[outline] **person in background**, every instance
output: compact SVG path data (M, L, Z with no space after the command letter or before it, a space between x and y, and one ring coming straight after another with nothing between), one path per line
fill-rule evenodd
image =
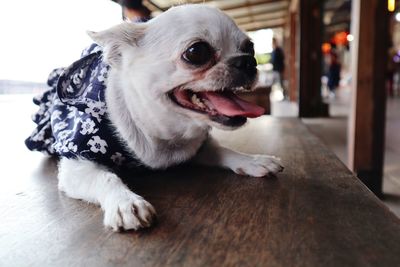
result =
M387 93L389 97L393 97L395 92L394 87L394 77L398 68L400 58L395 47L391 46L388 50L388 56L386 68L386 83Z
M283 49L279 46L276 38L272 38L272 44L273 50L271 54L271 58L270 62L272 65L275 78L274 79L274 83L279 83L279 84L282 89L283 95L286 100L288 97L286 90L283 83L283 74L285 66L284 63L284 54Z
M147 7L142 4L142 0L111 0L121 5L122 9L122 16L124 20L127 20L133 22L145 22L151 19L151 12Z
M339 85L341 68L341 65L338 60L338 56L336 52L335 51L331 51L330 56L330 61L327 75L328 79L328 83L327 84L330 91L331 96L335 96L336 90Z

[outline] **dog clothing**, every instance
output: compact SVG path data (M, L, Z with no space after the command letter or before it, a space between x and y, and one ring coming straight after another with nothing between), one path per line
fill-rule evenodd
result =
M39 106L39 110L32 118L37 125L31 136L26 139L25 144L29 149L44 152L51 155L69 158L82 158L97 162L115 171L119 171L144 168L143 164L136 158L134 152L130 150L124 140L119 137L114 127L108 118L105 95L107 75L110 67L102 59L102 50L98 45L94 44L83 52L80 59L67 68L56 69L51 72L47 84L51 87L40 96L34 98L33 102Z

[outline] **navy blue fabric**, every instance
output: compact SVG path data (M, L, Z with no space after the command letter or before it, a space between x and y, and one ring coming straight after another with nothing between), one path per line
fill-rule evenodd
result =
M82 53L82 57L67 68L56 69L49 74L48 84L50 89L34 99L34 103L39 106L39 111L33 115L33 121L38 125L30 137L26 139L25 144L29 149L44 152L52 155L70 158L82 158L94 161L116 171L123 171L133 169L141 169L143 166L135 156L133 152L129 150L123 140L118 137L114 128L107 117L107 106L105 100L106 83L109 67L102 59L102 51L100 47L94 44Z

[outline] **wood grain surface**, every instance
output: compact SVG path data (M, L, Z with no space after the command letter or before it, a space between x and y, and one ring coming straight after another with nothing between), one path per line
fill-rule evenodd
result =
M325 147L297 119L275 119L266 116L255 120L236 132L213 131L214 135L225 145L247 152L272 154L281 157L286 168L278 177L266 179L243 177L226 170L193 166L184 166L166 171L146 174L131 179L131 188L152 203L158 212L158 223L150 229L137 232L114 233L102 227L102 211L94 205L68 198L57 190L56 161L28 151L23 147L21 138L27 134L22 131L2 133L0 159L2 163L0 185L0 266L220 266L400 266L400 221ZM17 147L13 152L7 152L9 147Z

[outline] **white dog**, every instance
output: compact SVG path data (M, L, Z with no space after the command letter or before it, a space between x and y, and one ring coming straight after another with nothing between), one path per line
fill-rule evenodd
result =
M263 115L263 109L240 99L234 95L235 91L252 89L257 75L253 44L228 16L216 9L200 5L186 5L173 8L146 23L141 24L123 23L105 31L88 33L100 47L85 52L81 60L51 76L48 84L53 88L35 101L42 107L34 119L39 126L26 142L30 149L43 151L61 157L59 168L59 188L70 197L99 204L104 211L104 224L116 231L123 229L137 229L150 226L156 214L152 205L129 189L122 181L110 163L140 166L152 169L162 169L190 160L206 165L228 168L239 174L260 177L280 172L283 168L278 159L272 156L243 154L220 146L207 136L211 126L227 129L234 129L244 124L248 118ZM112 137L104 137L105 127L112 132ZM100 90L92 89L100 84Z

